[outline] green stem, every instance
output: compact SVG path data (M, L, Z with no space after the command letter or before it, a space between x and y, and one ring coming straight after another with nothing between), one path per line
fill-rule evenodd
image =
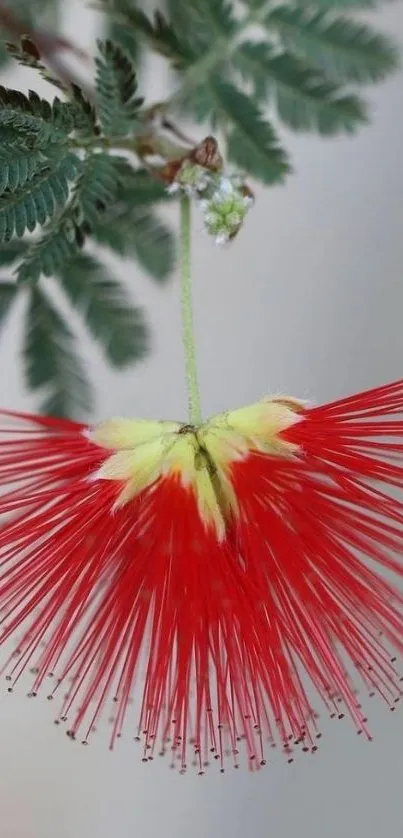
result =
M181 289L181 303L183 338L189 409L189 419L191 423L196 425L200 424L202 419L199 389L198 384L194 334L192 296L191 269L191 205L189 197L182 196L180 206L180 267Z
M83 150L100 150L104 151L123 150L137 155L143 157L142 150L144 146L144 137L110 138L97 136L86 139L68 138L68 143L71 148ZM154 134L150 138L154 154L158 155L167 160L176 160L185 157L189 152L189 148L177 143L173 143L164 137Z

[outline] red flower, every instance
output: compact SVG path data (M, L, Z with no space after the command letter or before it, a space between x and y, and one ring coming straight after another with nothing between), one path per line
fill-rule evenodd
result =
M240 751L252 767L264 763L265 742L281 742L289 758L296 744L306 751L316 749L317 716L306 691L309 680L332 716L349 712L359 732L369 733L355 689L356 681L385 698L392 708L400 693L398 676L387 647L403 651L403 595L390 578L403 576L403 506L394 489L403 483L403 385L402 381L312 410L291 399L272 399L213 418L199 427L170 422L114 420L92 428L68 421L4 412L0 446L1 515L0 544L0 607L2 611L3 641L19 636L18 647L6 666L11 690L27 666L36 672L32 691L35 695L50 672L55 672L56 688L68 684L58 720L68 720L69 735L86 741L100 716L114 706L112 744L123 729L143 738L145 760L169 749L183 771L190 759L201 771L213 756L222 768L227 753L237 766ZM142 698L138 730L130 725L129 705L136 681Z

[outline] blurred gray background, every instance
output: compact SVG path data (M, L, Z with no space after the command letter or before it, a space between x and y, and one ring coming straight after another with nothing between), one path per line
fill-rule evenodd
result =
M296 170L285 187L257 191L257 203L242 234L228 250L216 249L202 232L201 217L194 215L194 258L196 325L203 408L207 414L254 400L271 391L282 391L319 402L403 376L403 79L401 75L370 91L373 123L353 139L321 140L309 137L285 136ZM307 838L380 837L397 838L403 834L403 711L392 714L376 700L367 707L375 742L366 743L348 722L322 720L323 740L316 755L300 755L292 766L275 753L264 770L254 775L229 769L222 775L213 767L203 778L171 772L165 759L143 766L138 750L128 735L111 754L104 738L95 736L89 748L73 745L53 723L53 708L44 697L30 703L23 687L17 695L0 694L0 835L5 838L186 838L209 838L213 836L286 838L296 834ZM154 333L154 351L148 361L121 375L106 368L97 349L84 338L83 348L98 390L97 419L113 414L184 418L186 412L177 282L158 288L129 263L118 266L138 302L146 306ZM0 351L1 401L6 407L33 408L33 401L23 392L17 361L20 311L15 312L3 337ZM65 3L63 31L80 45L92 48L97 18L82 2ZM394 2L370 19L403 41L403 2ZM156 100L166 92L165 66L157 62L150 68L149 95ZM16 70L6 78L10 85L37 85L37 79Z

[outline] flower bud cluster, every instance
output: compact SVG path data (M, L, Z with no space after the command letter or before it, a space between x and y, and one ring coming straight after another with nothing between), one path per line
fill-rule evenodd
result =
M203 213L204 223L208 234L213 237L217 244L224 244L233 239L243 224L247 214L253 203L252 193L239 176L228 175L222 172L212 171L191 160L184 160L168 190L170 193L182 191L199 205Z

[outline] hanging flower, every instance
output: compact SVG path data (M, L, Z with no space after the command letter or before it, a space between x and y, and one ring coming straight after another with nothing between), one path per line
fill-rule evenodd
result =
M4 642L18 636L18 646L5 667L11 691L26 668L35 668L31 694L36 694L52 672L57 680L51 698L66 691L57 721L66 721L69 736L87 742L97 720L115 708L111 745L122 732L142 739L144 761L168 750L182 771L193 761L201 774L210 760L237 765L243 757L253 768L265 763L268 744L280 743L290 760L295 749L316 750L318 733L317 708L311 701L311 686L332 717L349 713L359 733L370 734L355 688L360 682L371 694L377 692L393 707L400 694L399 678L388 648L403 652L403 595L394 581L403 575L403 504L392 493L403 482L403 380L314 409L292 398L273 398L217 416L201 424L115 419L90 427L69 421L4 412L0 446L1 526L0 603ZM130 719L130 700L136 690L142 695L139 725Z

